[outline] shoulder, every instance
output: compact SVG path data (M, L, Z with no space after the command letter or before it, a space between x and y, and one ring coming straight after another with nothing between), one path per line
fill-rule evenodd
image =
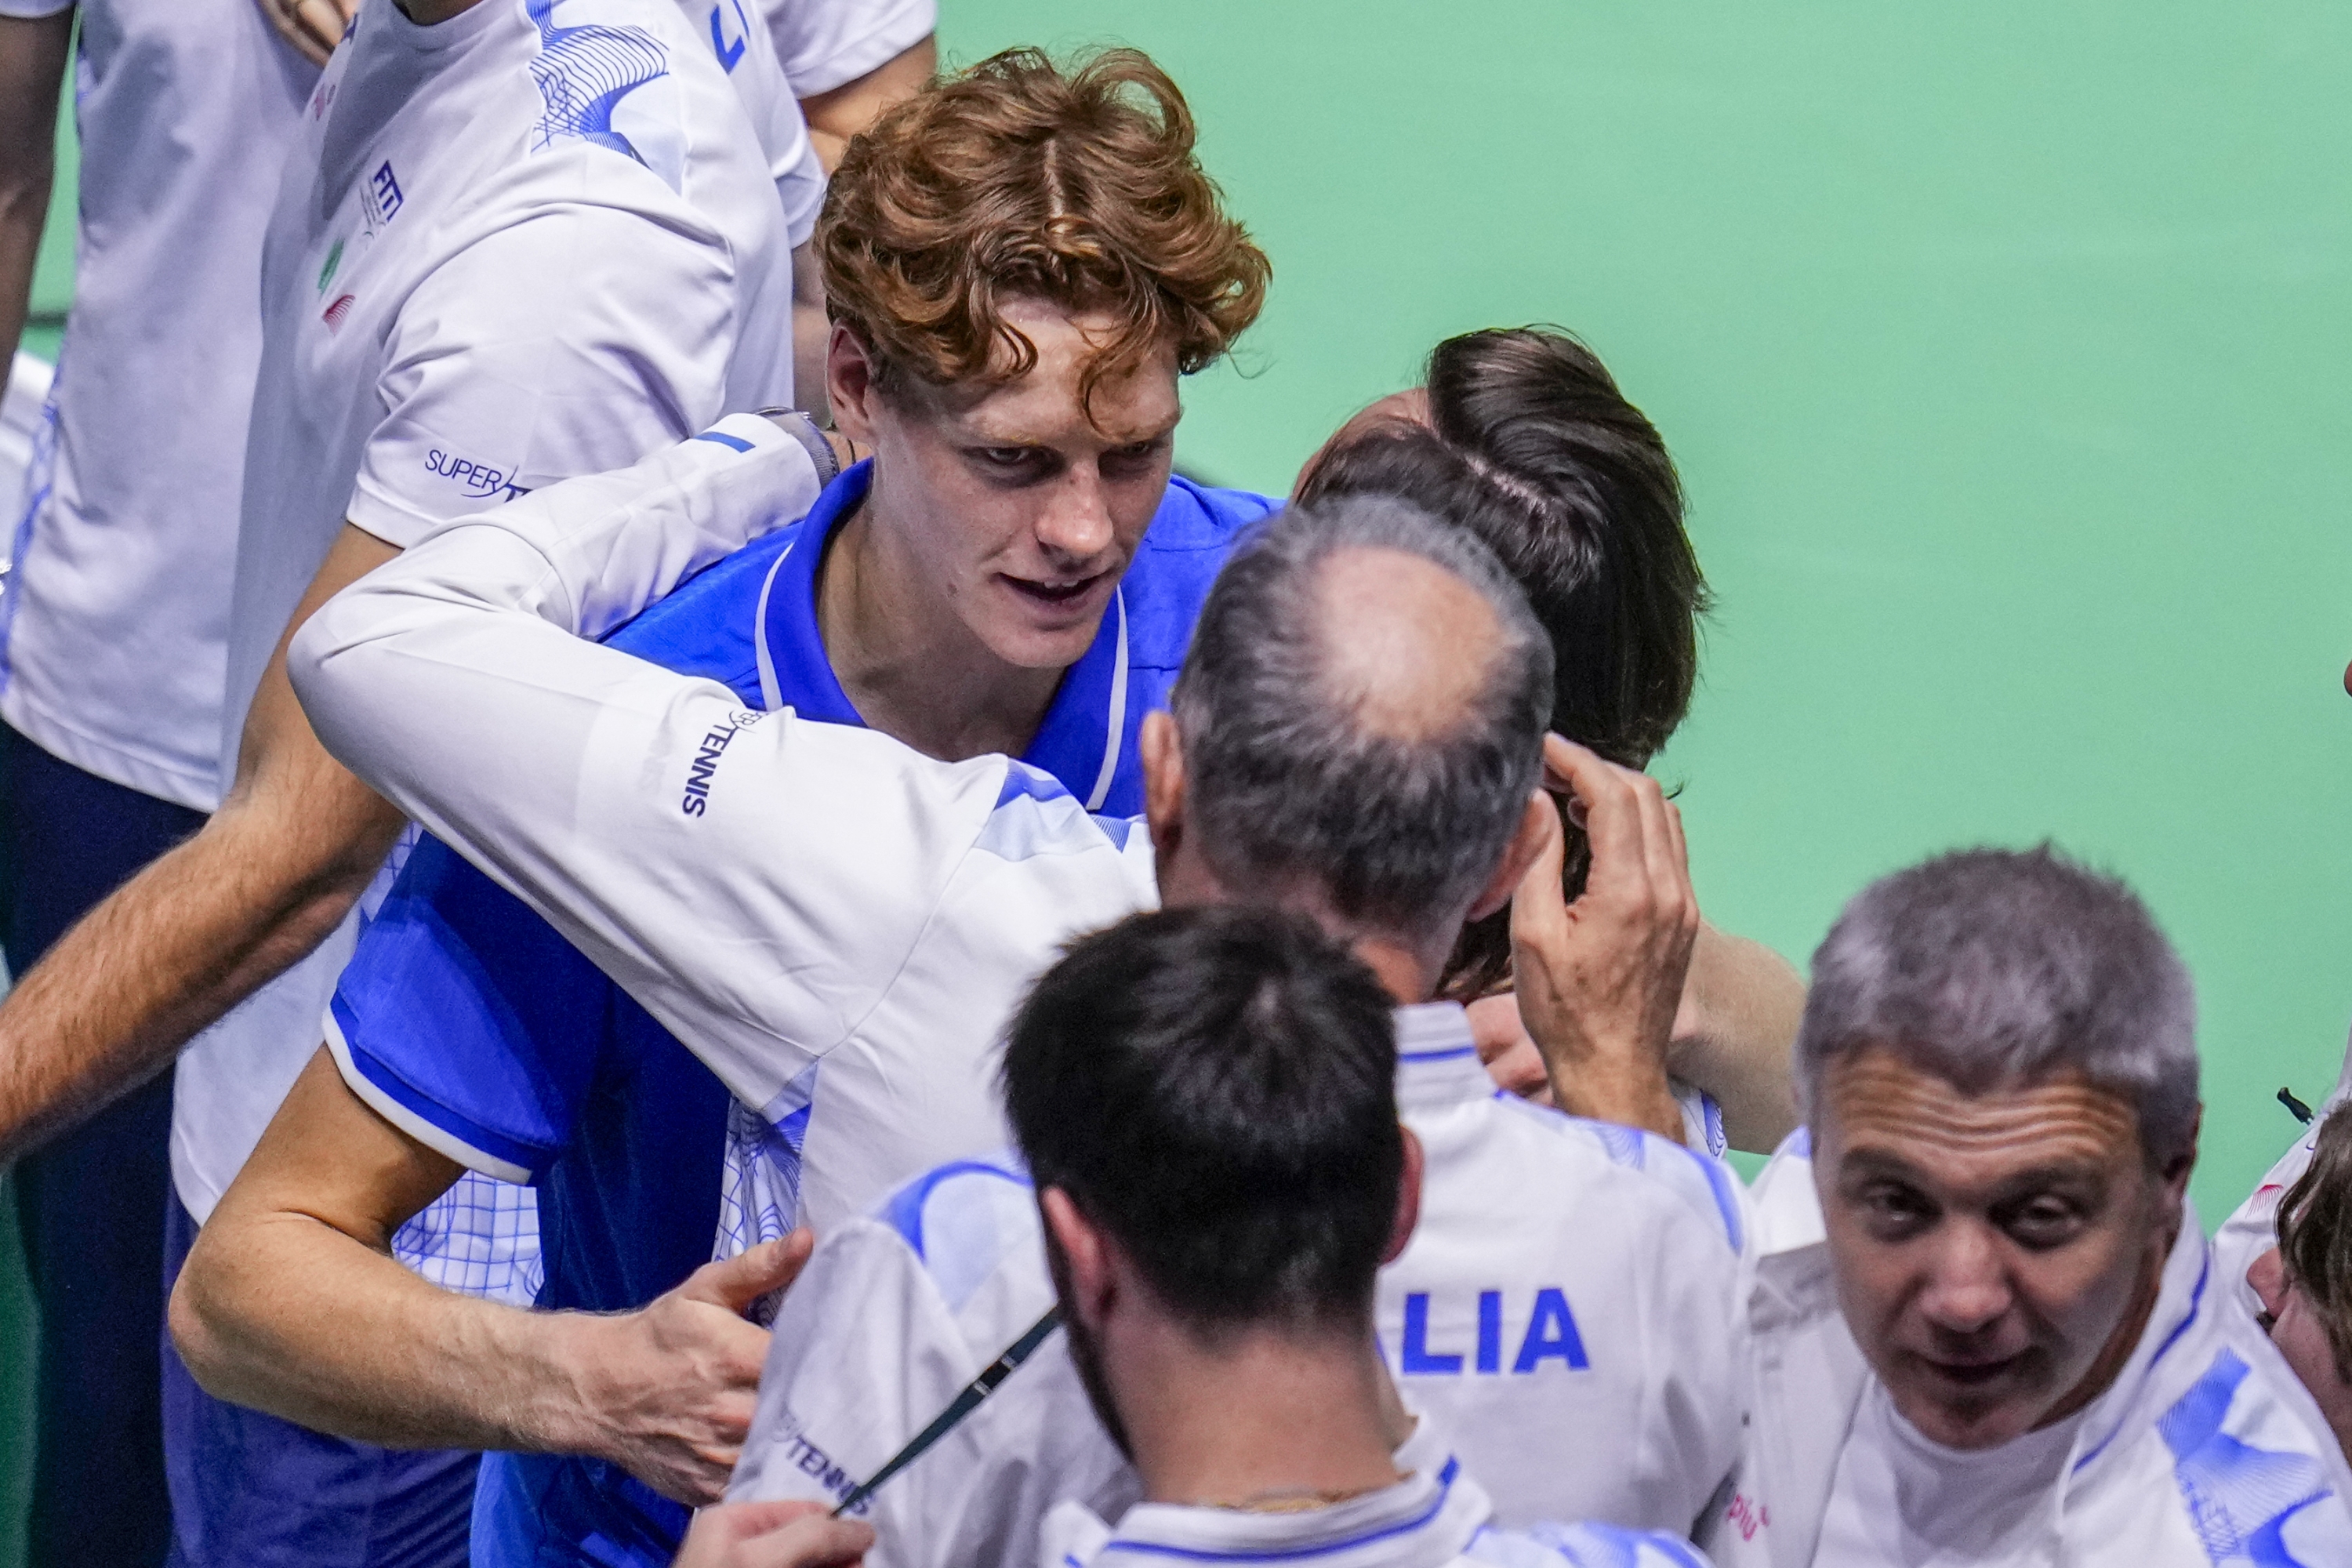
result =
M1570 1524L1538 1523L1515 1530L1486 1529L1474 1537L1459 1561L1464 1563L1490 1564L1496 1568L1706 1568L1706 1555L1685 1540L1659 1532L1633 1530L1603 1524L1585 1522Z
M2180 1502L2200 1532L2239 1542L2273 1540L2284 1549L2281 1563L2352 1562L2352 1471L2294 1375L2249 1321L2242 1333L2226 1325L2217 1332L2191 1337L2182 1347L2195 1358L2185 1371L2194 1376L2150 1420L2137 1438L2157 1463L2171 1470ZM2146 1472L2134 1464L2116 1470L2125 1479Z
M979 1289L1011 1268L1043 1275L1043 1237L1031 1181L1015 1154L1007 1153L949 1162L915 1177L885 1198L859 1226L869 1244L897 1252L903 1266L918 1269L927 1276L951 1314L960 1313Z
M1725 1163L1645 1131L1618 1124L1577 1118L1500 1094L1491 1100L1494 1116L1542 1158L1579 1160L1596 1173L1594 1180L1615 1180L1624 1190L1627 1200L1687 1211L1736 1256L1746 1245L1746 1209L1736 1179Z
M1056 776L1016 759L1009 762L988 821L973 847L1003 861L1027 861L1048 857L1102 855L1126 856L1131 847L1140 847L1136 819L1090 815Z
M719 680L733 689L739 697L756 704L759 699L755 639L761 603L776 565L803 532L800 521L787 523L714 563L606 637L610 645L676 672Z
M1134 659L1145 667L1171 668L1181 664L1201 606L1225 561L1249 527L1280 510L1280 500L1251 492L1211 488L1174 476L1121 584Z

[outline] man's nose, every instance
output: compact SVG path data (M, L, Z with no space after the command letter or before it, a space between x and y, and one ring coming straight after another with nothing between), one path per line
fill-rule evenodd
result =
M1927 1283L1919 1299L1919 1309L1935 1327L1953 1333L1977 1333L1995 1322L2010 1309L2013 1297L1996 1242L1979 1226L1956 1226L1935 1258Z
M1083 560L1097 556L1110 546L1114 533L1104 488L1092 465L1074 464L1055 490L1034 530L1039 545L1056 555Z

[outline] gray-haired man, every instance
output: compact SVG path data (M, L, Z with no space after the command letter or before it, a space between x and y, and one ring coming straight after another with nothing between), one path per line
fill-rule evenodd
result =
M1795 1133L1756 1184L1748 1319L1753 1340L1748 1456L1735 1494L1702 1537L1720 1563L1787 1568L1935 1568L2056 1563L2138 1568L2352 1563L2352 1477L2305 1393L2250 1319L2231 1307L2186 1195L2200 1117L2191 985L2180 961L2132 892L2044 849L1954 853L1879 881L1850 903L1817 952L1797 1065L1810 1130Z

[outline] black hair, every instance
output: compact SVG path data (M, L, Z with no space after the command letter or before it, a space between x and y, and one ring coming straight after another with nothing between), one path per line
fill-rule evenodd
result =
M1478 535L1517 581L1554 645L1555 685L1549 728L1626 767L1645 767L1685 717L1697 676L1697 623L1711 601L1684 521L1684 493L1662 437L1587 346L1559 329L1528 327L1475 331L1446 340L1433 352L1425 374L1431 425L1397 420L1360 432L1322 456L1298 492L1302 504L1342 494L1388 494L1409 500ZM1467 927L1448 970L1447 993L1474 997L1508 977L1507 910ZM1570 827L1565 881L1571 899L1581 889L1590 858L1581 833Z
M1139 914L1078 942L1036 983L1013 1025L1002 1072L1010 1119L1038 1191L1059 1187L1084 1215L1119 1244L1168 1310L1204 1336L1244 1325L1312 1331L1369 1322L1375 1275L1392 1228L1404 1157L1394 1098L1395 1048L1391 999L1362 963L1300 917L1275 910L1225 905Z

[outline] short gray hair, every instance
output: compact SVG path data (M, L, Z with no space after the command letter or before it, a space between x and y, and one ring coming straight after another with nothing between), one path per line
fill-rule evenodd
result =
M2158 1169L2192 1150L2199 1108L2194 995L2187 971L2144 903L2121 880L2091 871L2045 844L2027 852L1981 848L1947 854L1874 882L1849 903L1812 958L1812 982L1796 1048L1799 1096L1809 1119L1816 1113L1822 1080L1830 1062L1875 1046L1973 1094L2021 1087L2073 1073L2135 1105L2143 1154Z
M1339 917L1385 931L1420 934L1475 900L1509 844L1539 777L1542 739L1553 699L1552 648L1517 585L1481 541L1396 498L1358 495L1286 510L1242 543L1210 593L1171 702L1184 748L1189 815L1208 863L1235 887L1273 894L1304 882L1320 891ZM1379 732L1332 679L1332 638L1318 584L1332 557L1354 550L1395 551L1434 565L1474 591L1492 611L1497 633L1482 678L1461 712L1412 738Z

